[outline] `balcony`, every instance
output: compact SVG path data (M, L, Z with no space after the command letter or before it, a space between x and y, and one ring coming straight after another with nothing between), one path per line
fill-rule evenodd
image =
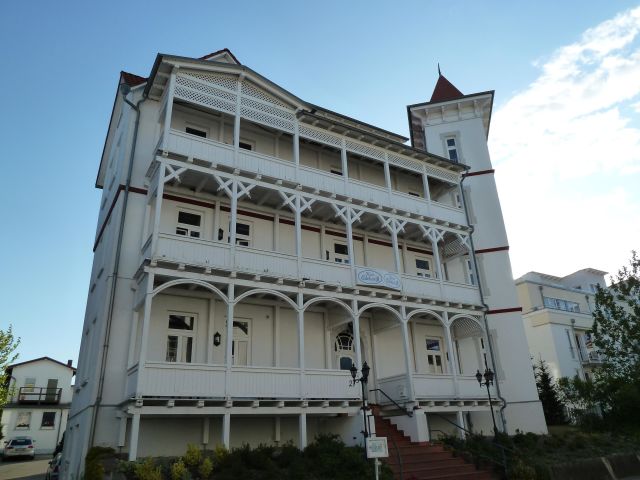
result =
M60 402L62 392L62 388L32 387L21 387L18 392L16 399L18 404L27 404L48 405L61 403Z
M349 386L350 372L337 370L306 369L303 376L299 368L233 366L229 380L229 391L225 393L225 367L221 365L165 363L148 361L140 372L136 369L130 372L130 376L138 381L137 393L150 397L223 398L227 396L235 398L298 399L329 399L356 400L360 398L360 390ZM128 388L127 394L132 397L136 388Z
M455 380L453 375L445 374L430 374L412 373L416 400L448 401L455 400L480 400L484 401L487 397L485 389L480 387L475 376L459 375ZM408 400L407 375L396 375L378 380L378 386L397 402L401 403ZM496 399L495 391L492 391L492 397ZM383 399L378 399L383 403Z
M377 205L392 205L396 208L418 216L431 217L454 224L466 225L466 217L462 209L442 203L417 197L359 180L345 178L326 171L302 165L297 168L293 162L253 151L240 150L237 161L234 160L234 150L232 146L212 140L191 135L171 128L168 134L167 142L164 148L169 152L179 156L229 168L235 168L288 182L297 183L327 193L351 198ZM164 138L160 138L159 145L162 145Z
M295 280L305 278L313 282L337 285L344 287L357 288L350 265L303 257L299 271L296 256L272 251L240 246L235 247L235 258L232 258L230 245L226 243L187 237L179 235L159 233L155 260L200 267L224 270L235 270L256 275L262 275ZM432 298L445 298L449 301L467 304L477 304L479 300L478 290L476 286L446 282L440 282L434 279L401 274L400 290L402 294L409 296Z

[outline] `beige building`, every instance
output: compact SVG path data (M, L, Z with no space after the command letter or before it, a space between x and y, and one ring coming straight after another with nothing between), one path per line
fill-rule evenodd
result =
M530 272L515 280L519 299L523 309L523 320L532 361L536 363L541 359L547 363L554 378L571 377L578 376L584 380L590 377L592 368L601 364L602 358L593 344L592 336L589 332L593 323L592 313L594 306L596 285L605 286L605 272L590 268L586 268L563 277L535 272Z

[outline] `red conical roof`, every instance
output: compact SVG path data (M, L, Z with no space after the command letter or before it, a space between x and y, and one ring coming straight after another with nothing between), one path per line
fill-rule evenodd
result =
M440 74L431 97L430 102L442 102L457 99L464 96L454 85L441 74Z

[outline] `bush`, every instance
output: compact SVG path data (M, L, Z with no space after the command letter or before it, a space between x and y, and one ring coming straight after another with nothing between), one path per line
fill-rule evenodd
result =
M135 465L134 471L135 477L139 480L163 480L162 470L160 466L155 467L153 460L148 458L142 462Z
M115 457L115 451L113 448L96 446L89 449L85 458L85 467L84 476L85 480L103 480L105 470L102 462L106 459Z
M188 444L186 453L184 457L184 464L191 468L197 467L201 463L202 459L202 453L199 448L199 447L193 444Z
M202 480L206 480L210 477L213 470L213 463L210 458L205 458L202 463L199 467L198 472L199 473Z
M181 458L179 460L172 464L170 470L171 480L187 480L189 476L187 468L185 464Z

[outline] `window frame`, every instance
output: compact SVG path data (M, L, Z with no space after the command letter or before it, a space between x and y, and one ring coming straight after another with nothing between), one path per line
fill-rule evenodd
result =
M331 257L330 259L333 263L337 263L345 265L350 265L350 258L349 254L348 243L337 240L333 240L332 243ZM344 246L347 252L346 254L336 252L336 245Z
M32 417L32 412L30 411L19 411L16 417L16 421L14 429L17 430L30 430L31 423ZM21 416L27 416L28 421L26 424L20 425L19 426L19 421L21 418Z
M198 314L193 312L173 311L170 310L166 312L167 323L166 327L165 363L193 363L196 355L196 337L198 322ZM169 327L170 316L177 316L192 317L192 329L178 329ZM176 337L176 344L175 359L171 360L169 356L169 343L170 339ZM190 357L187 357L189 349L190 344Z
M256 150L256 142L253 140L248 139L244 138L240 138L238 148L244 150L255 152ZM246 148L241 145L243 144L247 146L251 148Z
M194 123L190 122L185 122L185 133L191 135L201 138L208 139L210 139L210 130L208 127ZM205 134L205 136L197 135L199 134L187 132L187 129L196 130L194 131L199 131Z
M201 239L204 237L202 235L204 227L204 221L205 217L204 212L187 208L179 207L177 210L175 233L177 235L188 238L194 238ZM196 215L200 217L200 225L196 226L191 224L183 223L180 222L180 213L183 213L192 215ZM184 229L186 234L178 233L178 229ZM197 233L197 236L192 235L192 233Z
M460 148L457 135L452 135L450 134L443 137L446 157L451 161L455 163L460 163L461 161ZM452 158L451 153L452 151L455 152L455 158ZM449 144L449 140L453 140L453 144L451 147Z
M42 414L40 429L53 429L55 428L56 418L56 412L54 411L43 411ZM45 416L48 415L53 415L53 418L50 425L45 425Z
M432 258L425 257L421 256L414 256L414 265L416 272L416 276L423 278L427 278L431 279L434 278L434 274L432 266L432 262L433 262ZM418 266L418 262L422 261L427 262L429 268L425 269Z

